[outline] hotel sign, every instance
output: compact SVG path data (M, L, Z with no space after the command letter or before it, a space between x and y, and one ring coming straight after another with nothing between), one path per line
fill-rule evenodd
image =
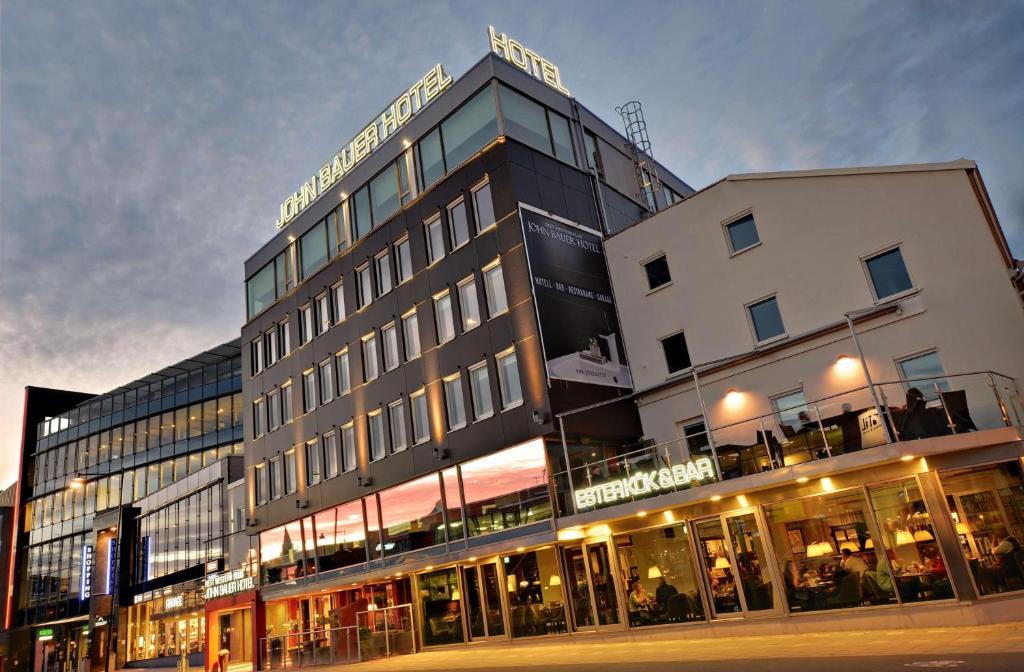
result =
M631 500L640 499L674 491L679 487L694 484L704 480L715 479L714 465L709 457L702 457L685 463L651 470L638 471L626 477L579 489L574 489L574 497L578 509L591 509Z
M207 575L205 585L205 599L210 600L246 591L255 589L255 577L246 574L245 569L236 569Z
M502 33L498 35L493 26L488 26L488 32L491 52L544 83L565 96L570 96L570 92L562 83L559 68L545 58L525 47L517 41Z
M315 174L280 205L280 216L275 226L281 230L322 194L338 182L374 151L380 145L392 136L453 83L452 77L446 74L441 64L437 64L415 83L395 99L376 117Z

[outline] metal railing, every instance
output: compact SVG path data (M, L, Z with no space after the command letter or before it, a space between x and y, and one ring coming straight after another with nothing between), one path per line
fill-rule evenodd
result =
M360 660L370 660L415 652L415 641L412 604L394 606L358 612L355 618L358 628Z
M560 471L552 475L559 517L696 487L718 480L728 480L883 445L891 440L899 442L1012 426L1024 427L1024 398L1012 377L988 371L875 383L853 388L789 408L782 408L689 434L682 438L648 446ZM672 478L672 467L702 458L710 459L715 472L711 478ZM631 487L616 486L605 499L578 501L574 493L636 476ZM874 394L881 401L875 406Z
M275 636L269 636L259 639L257 669L264 670L274 670L360 662L359 639L356 626L344 626L335 628L323 627L301 632L291 632Z

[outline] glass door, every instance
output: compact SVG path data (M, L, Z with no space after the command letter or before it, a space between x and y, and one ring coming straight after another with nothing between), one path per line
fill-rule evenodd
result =
M748 612L761 611L772 611L776 609L774 597L773 584L760 528L753 512L749 512L726 517L735 565L738 569L738 576Z
M705 582L709 592L713 618L721 618L740 614L743 610L735 578L735 572L730 549L720 517L695 522L692 527L695 531L699 554L704 570Z
M475 566L462 568L462 582L465 594L465 604L468 633L470 641L486 638L485 611L479 577L479 568Z
M704 571L706 585L710 594L713 618L726 618L756 612L771 612L777 609L774 597L773 584L765 551L761 529L753 512L733 513L694 522L693 526Z
M603 542L586 544L588 570L592 589L594 609L598 625L603 626L619 624L620 619L617 601L617 593L607 543Z
M497 566L493 563L486 563L481 565L462 567L462 580L465 598L466 617L469 639L474 640L505 636L505 626Z
M495 563L487 563L479 567L481 578L481 586L484 599L484 607L486 615L485 620L488 637L502 636L506 635L503 605L501 594L501 587L498 569Z
M578 546L570 546L561 549L564 568L567 584L567 594L570 610L572 631L594 629L596 622L593 611L588 572L582 547Z

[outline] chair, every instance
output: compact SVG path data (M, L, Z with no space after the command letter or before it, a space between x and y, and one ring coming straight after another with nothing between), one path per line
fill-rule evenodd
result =
M667 601L665 616L669 622L681 622L687 620L688 613L687 595L679 593L670 597Z
M941 392L940 395L946 410L948 412L957 433L962 433L970 431L976 431L977 428L971 417L967 403L965 390L957 390L955 391Z
M837 593L828 600L829 606L838 608L845 607L851 607L860 605L863 600L863 590L861 576L855 572L850 572L842 578Z

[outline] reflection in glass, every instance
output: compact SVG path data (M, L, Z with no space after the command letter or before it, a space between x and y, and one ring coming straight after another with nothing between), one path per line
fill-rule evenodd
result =
M271 529L260 533L260 563L262 583L271 584L295 579L304 576L305 562L303 552L303 542L300 521L296 520L283 526Z
M428 646L463 643L463 631L461 613L461 598L459 594L456 569L450 568L418 576L419 597L423 615L421 624L423 645Z
M445 542L439 478L434 474L430 474L410 482L384 490L379 493L383 526L386 532L385 552L387 556L441 544Z
M694 526L698 542L698 549L702 557L712 600L714 616L742 611L723 529L719 519L696 522Z
M593 588L594 601L599 625L607 625L619 623L619 615L613 577L611 570L607 545L603 543L587 544L588 562L591 584Z
M594 627L594 622L590 591L589 580L582 549L576 546L562 548L563 562L565 569L569 602L571 609L573 631Z
M315 526L317 556L320 572L366 562L366 543L363 525L362 504L359 499L319 513L314 516Z
M445 160L448 170L452 170L498 135L498 128L493 93L490 87L486 87L477 94L441 124L441 132L443 140Z
M552 513L547 484L547 468L543 441L536 440L464 463L461 467L468 530L471 537L520 526L548 519Z
M636 626L704 620L704 609L697 582L697 573L688 543L688 530L686 525L678 524L657 529L640 531L617 537L616 542L623 588L627 592L622 598L627 601L630 625Z
M506 588L511 606L510 619L513 637L517 638L567 632L567 628L561 577L558 566L555 549L549 547L521 554L502 557L506 575Z

